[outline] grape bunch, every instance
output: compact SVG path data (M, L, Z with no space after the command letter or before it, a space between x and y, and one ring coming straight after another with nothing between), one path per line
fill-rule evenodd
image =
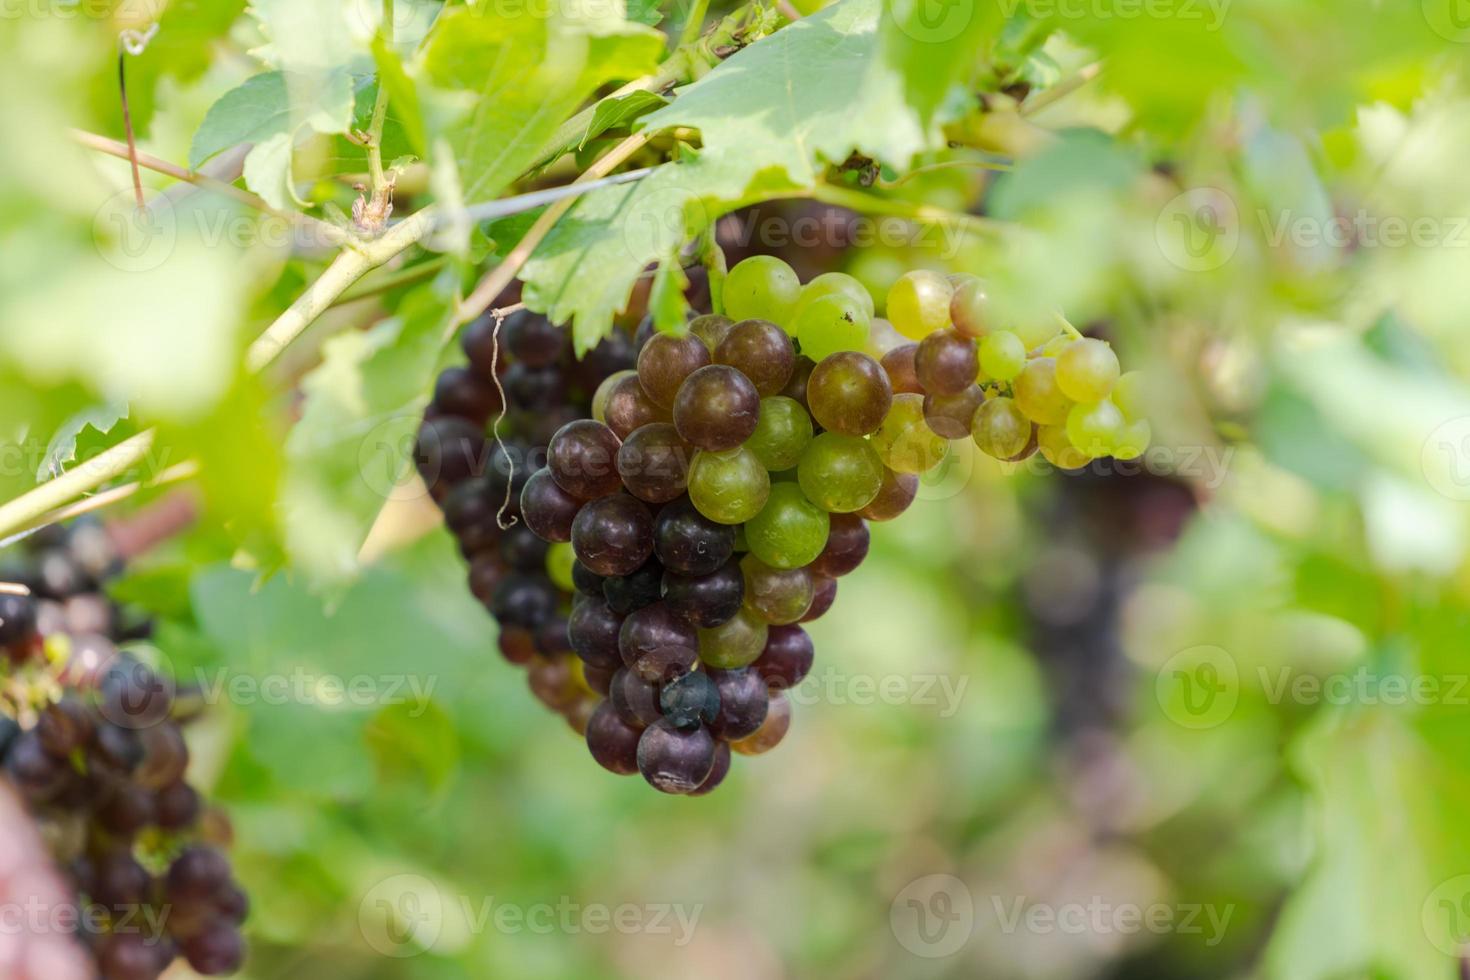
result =
M180 726L195 713L196 703L169 680L117 646L149 635L150 623L131 616L100 592L100 586L121 567L106 528L90 521L67 529L53 527L29 539L19 562L0 569L0 648L4 654L5 688L0 700L0 771L36 818L52 857L78 895L77 938L88 947L104 980L154 980L180 955L197 974L222 975L237 971L245 954L239 928L249 905L219 847L229 842L228 822L220 812L207 808L185 776L190 755Z

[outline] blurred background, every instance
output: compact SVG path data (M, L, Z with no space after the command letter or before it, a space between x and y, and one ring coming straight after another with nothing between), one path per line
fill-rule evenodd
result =
M0 415L4 498L152 423L163 427L154 470L199 458L198 522L134 563L113 594L160 617L150 654L206 686L212 712L191 734L194 775L233 815L236 871L252 897L250 978L782 978L1406 978L1455 978L1470 934L1470 570L1470 344L1469 46L1455 5L1225 0L1221 4L1063 5L1017 11L991 59L1006 85L907 175L848 160L855 184L894 201L1005 221L994 236L797 200L755 205L720 220L726 257L778 253L803 276L843 269L882 298L897 275L915 266L985 275L1002 301L1059 308L1149 374L1155 444L1141 460L1060 474L1044 464L999 465L965 443L899 521L873 527L873 553L812 630L818 659L780 749L739 766L714 797L672 800L592 766L578 737L536 701L497 651L493 622L463 586L463 562L410 499L352 575L320 574L362 529L341 518L338 502L384 494L355 452L372 427L335 433L320 396L350 405L362 373L333 388L368 327L404 319L392 290L334 309L264 381L239 374L240 349L310 278L288 239L181 240L164 261L127 270L98 257L98 216L131 187L126 164L77 147L69 127L117 137L115 34L147 11L0 20L0 244ZM163 30L129 67L133 114L147 152L181 161L208 105L255 70L245 53L259 41L237 2L170 2ZM1081 77L1074 90L1023 113L1029 92ZM230 215L225 199L195 193L174 206ZM637 323L646 297L635 295L620 328ZM165 506L160 488L122 508Z

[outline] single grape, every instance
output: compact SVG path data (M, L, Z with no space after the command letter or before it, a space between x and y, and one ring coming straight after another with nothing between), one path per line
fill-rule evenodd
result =
M460 534L470 528L495 522L495 515L502 502L494 498L490 480L483 476L476 476L452 486L440 504L446 526L456 534Z
M870 533L864 520L858 514L831 514L830 523L830 533L825 547L810 567L811 573L834 577L840 577L850 573L860 566L868 554L870 543Z
M762 397L779 394L789 381L796 362L796 353L790 336L778 325L764 320L745 320L732 325L714 352L714 363L735 368L753 384Z
M576 582L573 576L573 571L576 564L575 554L569 542L557 542L548 549L545 565L546 574L559 589L570 592L576 591Z
M987 400L974 415L971 430L972 437L977 446L988 455L1001 460L1008 460L1024 449L1032 436L1033 425L1024 415L1014 400L1003 396Z
M492 383L471 368L465 367L446 368L437 378L431 403L433 408L444 415L462 417L482 427L490 418L504 407L498 392Z
M975 341L953 330L939 330L928 335L920 344L915 356L915 369L918 380L927 394L947 395L960 393L975 383L979 373L978 346Z
M639 428L652 423L672 421L668 411L654 404L644 391L636 371L620 378L609 390L604 408L604 421L619 439L625 439Z
M913 393L896 396L887 418L872 439L872 447L885 466L897 472L917 474L925 473L942 462L949 451L948 442L931 429L924 418L924 398Z
M535 636L529 629L502 625L499 634L497 644L502 655L507 662L519 666L529 665L537 656L538 652Z
M558 600L556 588L542 575L511 574L505 578L496 590L491 605L492 614L503 624L534 630L555 613Z
M1120 376L1119 360L1108 344L1100 340L1085 338L1069 343L1057 357L1055 375L1057 384L1067 397L1078 403L1096 403L1107 397Z
M483 604L489 605L497 588L509 573L509 569L495 552L487 552L476 556L471 560L468 576L468 582L471 593Z
M955 329L964 336L978 340L991 332L994 316L985 283L977 278L969 277L955 287L950 307L950 317Z
M613 576L603 579L603 595L609 607L621 617L656 601L661 597L664 568L656 558L651 558L637 570L626 576Z
M664 506L655 522L655 552L669 573L687 576L702 576L711 574L723 566L733 554L736 532L733 527L712 521L702 515L687 497Z
M797 304L797 311L815 299L834 294L847 296L864 308L869 320L875 315L875 308L872 296L864 286L855 278L842 272L826 272L818 275L803 286Z
M797 470L798 482L806 498L823 510L840 513L854 512L868 505L880 490L883 478L883 462L868 441L858 437L826 432L815 437L803 453Z
M739 524L756 515L765 504L770 492L769 474L753 453L743 446L726 452L697 452L691 466L689 481L689 497L701 514L713 521L725 524Z
M746 539L751 553L773 567L785 569L799 568L809 564L821 554L829 537L830 517L824 510L808 501L798 484L790 483L773 484L766 506L745 524Z
M790 266L777 257L758 255L743 260L728 271L724 284L723 297L727 314L735 320L764 319L780 324L787 324L800 295L801 288L798 278Z
M723 741L732 741L749 736L759 729L768 714L770 698L765 681L756 671L745 669L712 669L707 672L715 684L720 698L720 707L715 719L708 727L712 735Z
M614 388L628 377L636 377L636 370L626 369L609 374L597 384L591 403L591 416L595 421L607 423L607 407L612 395Z
M522 522L504 531L500 543L500 552L507 565L514 571L533 573L544 571L547 552L549 547L548 542L540 538Z
M629 435L617 452L616 467L623 485L631 494L649 503L664 503L682 496L686 491L689 469L694 451L671 423L652 423L641 427Z
M987 335L979 343L979 363L982 374L988 378L999 381L1010 381L1020 374L1027 364L1027 354L1025 346L1016 334L1006 331L999 331Z
M734 325L734 321L727 316L716 314L706 314L695 317L689 324L690 332L701 340L713 354Z
M544 411L552 409L563 403L566 398L567 381L561 370L554 366L534 368L522 363L513 363L501 379L509 404L521 410Z
M1137 422L1145 417L1143 382L1142 372L1131 371L1120 375L1113 388L1111 398L1128 422Z
M465 419L453 416L442 416L425 422L419 431L415 446L414 461L420 475L437 499L441 499L453 485L470 477L484 472L487 458L487 446L482 428Z
M985 394L980 385L973 385L957 394L929 395L924 398L923 407L926 422L935 433L949 440L961 439L970 435L975 414L985 401Z
M695 671L664 685L659 692L659 703L663 716L672 725L681 730L688 730L712 723L718 714L720 701L717 686L705 671Z
M722 625L739 613L744 601L744 577L738 562L732 558L714 572L700 576L688 576L666 571L662 580L663 599L669 609L701 629L712 629Z
M805 568L781 569L770 566L753 553L740 560L745 579L745 603L747 608L763 621L771 625L785 625L797 622L810 609L814 596L814 586L810 575Z
M621 442L609 427L591 420L584 419L564 425L552 438L547 451L547 467L557 486L572 497L587 500L615 493L622 488L615 462Z
M798 354L791 378L780 394L794 400L804 408L807 408L807 384L811 373L814 369L815 363L810 357L804 354Z
M812 416L821 427L829 431L854 436L868 435L880 426L892 402L893 392L888 376L879 363L863 353L848 351L831 354L816 365L808 381L807 396Z
M891 351L909 344L909 340L897 331L887 319L874 317L870 326L867 348L867 352L872 356L880 358Z
M501 327L501 333L506 347L517 361L536 368L545 367L555 364L570 351L570 340L566 331L551 324L546 317L526 310L521 310L506 317Z
M593 667L584 663L582 669L588 687L595 693L605 698L610 695L612 679L620 672L626 669L620 667L616 669ZM585 734L585 724L582 730ZM595 702L592 707L596 707Z
M626 575L641 566L653 552L653 519L645 503L625 494L612 494L594 500L583 506L573 524L572 543L578 560L591 571L600 575Z
M1063 426L1073 404L1057 384L1055 359L1045 357L1031 360L1015 380L1013 388L1015 401L1025 415L1040 426Z
M699 637L694 626L687 620L676 614L664 602L657 602L631 613L624 621L619 634L619 645L624 664L647 681L665 682L688 672L698 661Z
M1152 435L1150 423L1145 418L1126 424L1113 450L1113 456L1120 460L1133 460L1142 455L1148 448L1151 442Z
M608 699L617 715L625 724L640 730L657 721L661 716L659 705L659 685L644 679L626 668L620 668L615 674L610 683Z
M37 623L37 605L35 599L30 596L8 593L0 593L0 645L7 646L27 643L36 635Z
M613 773L621 775L629 775L638 770L638 747L642 731L628 724L614 711L611 701L606 701L595 710L588 724L585 738L590 752L599 765Z
M581 594L598 598L602 598L604 594L603 589L604 577L593 572L578 561L574 561L572 568L572 578L576 591Z
M207 903L219 889L231 882L231 869L227 858L217 850L206 846L194 845L185 848L174 858L165 875L164 890L168 900L181 906Z
M950 306L955 289L943 275L927 270L913 270L900 277L889 290L886 303L886 316L900 333L914 340L921 340L934 331L943 329L950 324Z
M537 652L544 657L553 657L572 654L569 636L569 618L558 613L545 621L534 633L534 638Z
M529 666L527 680L533 694L541 703L554 712L563 712L573 707L580 698L583 692L573 673L571 662L576 658L543 656L535 659Z
M812 574L813 590L813 601L807 611L798 622L805 623L813 621L820 618L830 610L836 599L838 587L837 580L831 576Z
M769 751L778 745L785 737L791 724L791 707L787 698L782 694L771 698L767 715L760 728L749 736L730 743L732 751L746 755L758 755Z
M470 323L464 330L460 339L461 346L473 369L484 378L491 379L498 369L501 373L510 365L502 350L497 357L496 318L487 311Z
M589 351L570 364L571 376L576 386L584 391L595 391L601 381L612 375L635 368L636 354L631 337L626 330L615 328Z
M744 667L758 658L767 640L768 625L747 608L743 608L734 617L717 627L699 630L700 660L709 667L726 670Z
M773 396L761 400L759 419L755 430L744 445L767 470L774 473L796 466L803 451L813 437L812 418L801 404L786 396Z
M583 502L565 491L557 484L547 467L534 472L521 492L521 514L527 527L540 538L549 542L570 542L572 524Z
M638 376L644 392L652 403L666 409L672 408L680 388L688 377L699 369L712 364L710 351L699 338L691 334L677 335L660 333L653 336L643 348L638 357Z
M751 669L760 675L771 690L784 690L796 686L807 676L814 662L814 646L810 637L804 629L796 625L772 626L768 632L767 642L759 658L751 665Z
M729 773L731 766L731 753L728 743L718 740L715 745L715 755L714 762L711 772L701 784L687 795L696 797L705 795L711 792L721 784Z
M727 365L717 364L703 367L690 375L679 390L674 405L674 423L680 436L695 446L714 453L735 449L755 432L760 412L760 396L754 384L739 370Z
M645 729L638 744L637 761L639 770L650 785L664 793L687 794L698 788L709 775L714 765L715 743L709 731L702 727L681 731L665 718Z
M1090 461L1090 457L1075 448L1068 437L1065 426L1059 425L1038 425L1037 438L1039 451L1046 460L1060 469L1073 470L1083 467Z
M907 393L923 394L924 390L917 377L916 370L916 357L919 345L915 343L906 343L887 352L880 362L889 379L892 392L896 394Z
M97 966L106 980L157 980L165 964L159 963L158 946L139 930L128 932L114 932L98 937L95 952ZM37 951L37 958L43 961L44 953ZM38 975L27 971L25 975L33 976Z
M161 829L177 831L186 829L196 824L202 810L202 802L198 792L181 779L159 791L155 801L155 808L157 824Z
M845 294L837 293L820 297L805 305L791 322L793 331L801 345L803 353L817 362L840 351L861 351L865 348L872 318L862 304Z
M1121 437L1126 424L1122 414L1111 401L1106 400L1093 404L1081 404L1074 406L1069 414L1065 428L1069 439L1075 448L1085 455L1094 458L1109 455Z

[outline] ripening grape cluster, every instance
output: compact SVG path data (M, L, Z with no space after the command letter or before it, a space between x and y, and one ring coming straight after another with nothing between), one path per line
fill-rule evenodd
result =
M573 360L566 332L525 311L504 321L502 353L489 317L472 324L463 341L470 363L441 374L419 438L417 463L470 565L470 587L501 624L501 650L510 661L529 667L533 691L583 733L595 761L616 774L638 773L663 793L702 795L725 779L734 754L760 754L777 746L792 724L788 690L808 675L815 651L803 625L831 609L840 577L856 569L868 552L868 522L893 520L915 500L920 476L944 462L952 440L970 438L997 459L1021 460L1039 451L1057 466L1074 467L1098 456L1136 457L1149 442L1148 423L1138 416L1136 377L1122 374L1110 346L1058 324L1043 331L997 329L980 279L912 271L893 285L882 322L867 291L850 276L828 272L803 285L781 260L759 255L731 268L722 290L728 315L699 315L678 332L655 332L647 319L632 337L617 330L584 361ZM486 425L502 408L493 380L505 387L504 444L487 436Z
M35 816L53 859L77 892L79 907L77 938L90 949L103 980L155 980L180 955L200 975L224 975L239 969L245 951L239 928L249 904L219 847L229 842L228 822L220 812L206 808L185 776L189 754L180 726L195 709L166 679L116 645L149 635L150 623L134 620L99 591L102 583L121 566L102 525L83 521L68 529L53 527L29 539L20 563L0 569L0 642L6 686L0 700L0 753L4 777Z

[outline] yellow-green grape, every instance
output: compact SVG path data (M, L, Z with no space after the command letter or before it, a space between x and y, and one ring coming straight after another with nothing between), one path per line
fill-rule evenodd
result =
M1090 461L1090 457L1075 447L1069 438L1063 425L1043 425L1038 427L1037 435L1039 451L1046 460L1058 468L1071 470L1083 467Z
M797 303L796 312L813 300L827 295L840 294L849 296L865 309L869 320L874 316L875 308L871 294L856 278L841 272L826 272L815 277L803 286Z
M925 473L943 461L949 451L949 442L930 428L925 419L923 407L924 397L917 394L905 393L895 395L892 406L882 425L872 437L871 444L884 465L898 473L917 474Z
M1020 337L1028 351L1034 350L1051 341L1058 341L1064 343L1072 338L1071 333L1059 333L1060 327L1054 318L1034 318L1020 321L1010 328Z
M1056 380L1056 361L1051 358L1043 357L1031 360L1015 379L1013 389L1016 402L1026 416L1040 425L1064 426L1073 403L1062 391Z
M950 316L956 331L972 339L980 339L992 332L994 316L985 283L976 277L968 276L957 284L950 308Z
M830 531L830 520L828 513L807 500L797 483L782 483L774 484L765 507L745 524L746 539L751 553L772 567L783 569L799 568L811 563L821 554L826 545Z
M1138 458L1146 451L1151 442L1151 424L1146 420L1140 419L1126 425L1117 440L1112 453L1115 458L1121 460L1130 460Z
M760 657L768 638L768 624L744 606L734 617L717 627L698 630L699 655L702 662L710 667L723 670L732 670L746 667Z
M806 498L823 510L834 513L851 513L867 506L882 488L884 464L873 446L861 437L825 432L814 438L803 453L797 471L798 483ZM923 422L921 407L920 424L928 431Z
M971 435L977 446L988 455L1003 460L1009 460L1023 451L1030 440L1032 425L1012 399L1004 397L988 399L975 413L971 428Z
M575 558L573 547L569 542L557 542L550 545L546 556L545 565L548 576L554 584L567 591L576 591L572 575Z
M1135 423L1145 417L1143 382L1143 377L1140 371L1131 371L1121 374L1114 386L1111 397L1127 421Z
M790 322L789 329L801 344L801 353L816 361L841 351L862 351L867 343L872 318L860 302L845 293L832 293L814 299L803 306Z
M1090 404L1079 404L1073 407L1069 413L1065 430L1074 447L1093 458L1109 455L1120 437L1125 425L1123 415L1111 401L1105 400Z
M932 332L950 326L950 306L954 293L954 287L944 275L927 270L913 270L898 279L888 292L885 314L900 333L914 340L920 340Z
M980 341L979 352L980 367L985 377L999 381L1009 381L1016 377L1026 367L1027 355L1025 346L1017 335L1008 331L998 331L987 335Z
M1056 359L1073 341L1071 334L1058 334L1047 341L1040 349L1040 356Z
M1065 395L1078 403L1098 403L1109 395L1120 374L1120 367L1116 355L1108 344L1100 340L1085 338L1074 341L1065 347L1057 358L1055 379Z
M874 317L870 326L866 352L877 358L892 350L910 343L908 339L902 336L887 319Z
M745 581L745 606L759 619L771 625L788 625L799 621L809 610L815 596L815 586L809 573L805 568L783 569L772 567L752 553L741 559L740 565Z
M612 392L618 383L628 376L636 376L637 372L631 369L614 372L601 382L594 393L591 405L591 413L594 420L606 424L606 408Z
M742 446L729 451L717 452L700 451L695 454L690 467L687 492L696 509L708 519L723 524L739 524L755 516L765 504L770 492L769 474L752 452Z
M761 400L759 417L755 431L744 443L744 447L752 452L763 466L773 474L796 467L804 450L813 437L813 427L811 417L798 401L785 396L772 396Z
M786 326L799 298L801 287L798 277L788 264L776 257L760 255L747 258L729 270L723 287L723 297L726 314L733 320L762 319Z

